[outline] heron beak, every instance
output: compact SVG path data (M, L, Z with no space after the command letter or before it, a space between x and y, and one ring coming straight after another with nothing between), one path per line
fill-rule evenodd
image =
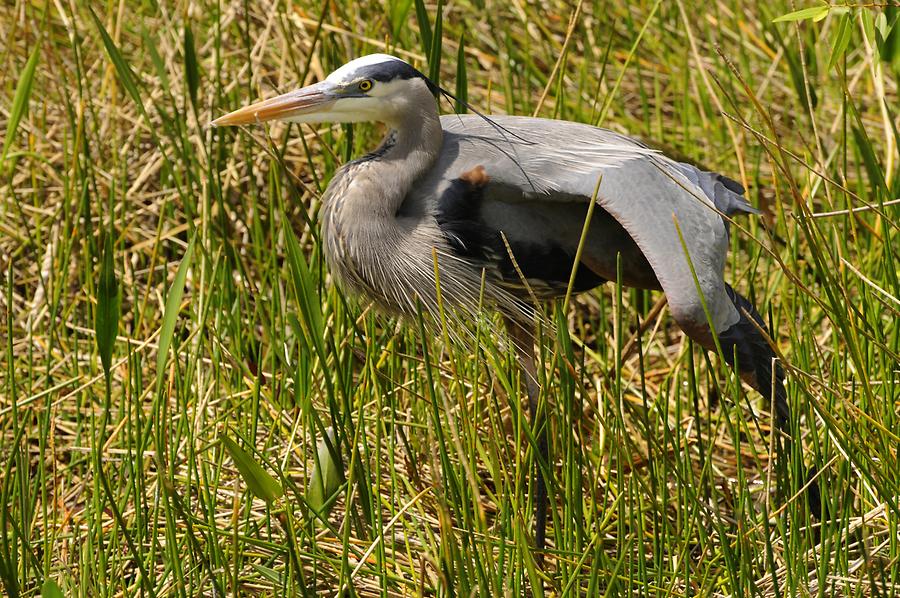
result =
M305 122L309 116L327 113L335 102L338 96L334 93L334 86L326 81L318 83L265 100L260 101L220 117L211 122L211 126L233 126L258 123L274 120L289 120L295 122Z

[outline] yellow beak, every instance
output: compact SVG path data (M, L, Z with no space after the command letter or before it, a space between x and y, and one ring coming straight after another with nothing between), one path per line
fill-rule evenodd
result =
M295 122L311 122L318 119L309 116L327 113L338 97L334 92L334 86L326 81L318 83L265 100L260 101L227 114L212 121L211 126L233 126L258 123L274 120L287 120Z

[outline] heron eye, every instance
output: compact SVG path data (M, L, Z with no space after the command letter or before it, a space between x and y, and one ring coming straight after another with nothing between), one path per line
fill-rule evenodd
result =
M361 91L366 92L367 92L372 89L373 85L372 81L367 79L359 82L358 86Z

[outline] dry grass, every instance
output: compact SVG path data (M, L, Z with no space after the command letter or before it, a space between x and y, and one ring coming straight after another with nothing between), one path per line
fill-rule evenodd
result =
M323 269L315 221L321 192L337 165L377 144L378 126L212 130L208 120L253 99L319 79L350 57L388 50L427 68L413 2L271 4L255 2L93 5L129 71L117 66L85 4L20 0L0 6L0 122L9 127L20 73L40 43L28 107L0 167L0 263L3 267L3 366L0 375L0 582L9 595L36 595L52 579L69 595L335 595L520 595L536 584L527 489L531 463L512 362L488 328L478 357L375 315L332 288ZM713 358L690 346L664 311L636 336L635 314L646 315L658 297L608 286L548 315L564 325L544 346L545 393L550 402L558 504L543 583L548 594L897 596L900 582L898 419L900 412L898 253L897 59L887 62L867 24L882 8L854 11L846 58L827 66L841 15L798 26L770 21L792 8L726 0L692 4L678 0L664 3L460 2L443 7L441 83L455 90L461 35L469 102L486 112L510 112L598 123L656 141L673 153L742 180L767 217L742 220L734 229L728 278L767 315L789 369L790 394L803 442L792 458L820 468L832 520L818 523L792 494L799 481L769 460L769 410ZM336 430L345 484L325 523L309 511L307 488L324 426ZM107 234L122 299L107 387L94 318L111 304L100 283ZM252 496L220 439L230 431L286 490L271 506ZM197 239L181 304L167 311L175 329L162 330L177 272L191 238ZM310 278L297 280L285 240L292 229L308 252ZM316 323L298 299L320 308L326 326L315 338ZM160 340L173 349L157 369ZM807 102L804 80L817 97Z

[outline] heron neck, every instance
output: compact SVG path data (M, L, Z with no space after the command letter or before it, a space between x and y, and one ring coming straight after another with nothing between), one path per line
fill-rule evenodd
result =
M430 96L430 106L408 111L387 123L388 131L378 149L369 154L370 162L368 166L377 173L376 183L385 200L373 203L381 204L385 216L393 217L418 179L432 168L440 152L443 132L438 114ZM371 209L378 210L379 206L369 204Z
M418 180L433 167L442 147L442 127L433 98L428 94L427 101L419 101L387 122L388 131L379 147L367 155L346 165L339 176L332 180L325 206L325 233L332 236L347 248L371 247L378 244L396 244L397 239L403 237L403 228L397 216L404 202ZM342 251L339 243L334 246L334 252Z

